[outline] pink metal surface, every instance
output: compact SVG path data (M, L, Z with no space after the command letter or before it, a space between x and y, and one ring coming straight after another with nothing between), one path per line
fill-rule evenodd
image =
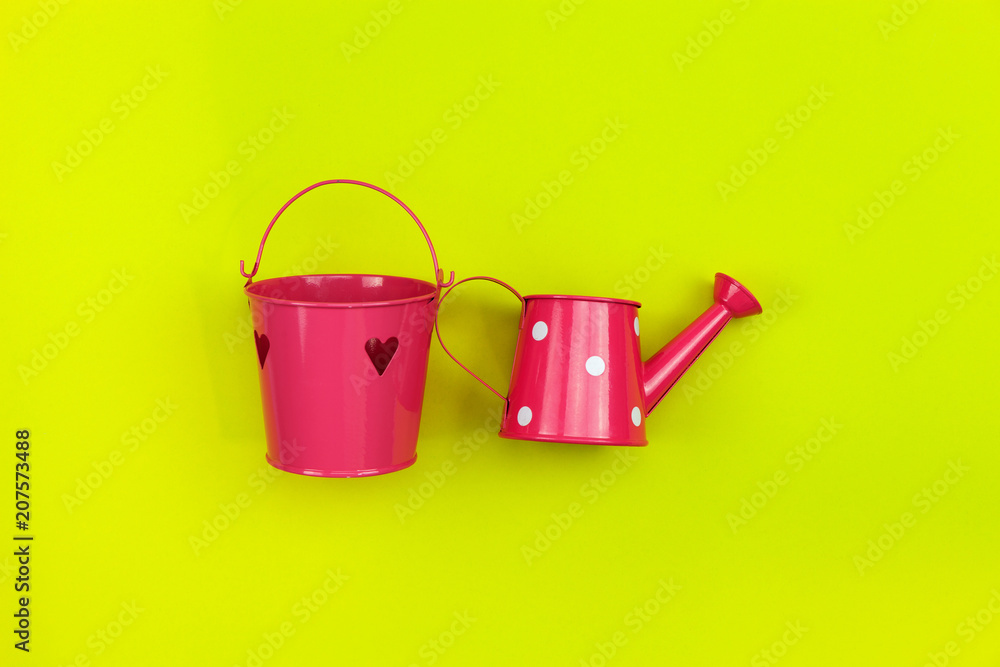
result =
M254 329L267 447L267 460L273 466L296 474L330 477L357 477L386 473L404 468L414 463L425 382L430 339L440 289L454 282L454 273L445 284L430 237L411 209L385 190L360 181L326 180L302 190L283 206L265 231L252 272L246 273L241 260L240 271L248 279L244 290L249 299ZM425 236L434 264L435 282L385 275L349 274L288 276L254 282L268 232L288 206L308 191L330 183L349 183L364 186L389 196L408 212Z
M488 277L467 278L492 280L509 288L523 303L516 349L500 437L528 440L590 444L640 446L646 445L645 419L667 391L707 347L730 319L760 313L761 307L747 289L722 273L716 275L714 304L668 344L643 364L640 356L638 302L617 299L560 295L531 295L523 297L504 283ZM447 354L498 396L505 398L459 362L441 342Z

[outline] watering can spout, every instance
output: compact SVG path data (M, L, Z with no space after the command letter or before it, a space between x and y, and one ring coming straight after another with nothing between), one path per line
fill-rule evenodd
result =
M734 279L721 273L715 275L714 303L691 324L643 364L643 386L647 416L669 390L702 353L731 319L762 313L761 305L748 290Z

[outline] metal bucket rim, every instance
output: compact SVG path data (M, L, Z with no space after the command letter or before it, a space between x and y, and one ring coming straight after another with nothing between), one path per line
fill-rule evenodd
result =
M430 302L438 295L438 287L430 282L420 279L386 274L326 273L322 274L300 274L274 277L254 282L244 286L244 293L251 299L282 305L301 307L342 308L360 308L394 306L420 302L425 301ZM287 299L261 295L250 291L253 287L266 284L271 281L293 278L307 278L310 277L378 277L409 281L427 286L427 293L405 298L379 301L304 301L293 299Z

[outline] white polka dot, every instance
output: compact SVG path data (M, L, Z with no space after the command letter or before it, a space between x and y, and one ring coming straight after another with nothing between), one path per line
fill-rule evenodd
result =
M539 321L534 324L532 331L532 336L534 340L539 341L545 338L547 334L548 330L547 324L543 321Z
M639 322L637 316L634 320L634 330L636 335L638 336L640 331Z
M637 406L632 409L631 413L631 417L632 421L635 426L639 426L641 422L641 410Z
M605 362L600 356L591 356L586 360L585 365L587 372L591 375L596 377L604 373L606 366Z
M522 406L519 410L517 414L517 421L519 425L524 426L528 425L532 418L532 412L530 408L526 406Z

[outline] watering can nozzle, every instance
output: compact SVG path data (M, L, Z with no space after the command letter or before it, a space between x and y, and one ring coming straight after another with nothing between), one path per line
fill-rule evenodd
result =
M717 273L715 278L714 297L715 302L724 306L736 318L758 314L762 313L762 307L750 291L728 275L721 273Z
M731 319L759 314L763 311L756 298L741 284L726 274L717 273L715 277L714 294L714 303L691 324L643 364L643 385L647 415L653 410L663 397L696 360Z

